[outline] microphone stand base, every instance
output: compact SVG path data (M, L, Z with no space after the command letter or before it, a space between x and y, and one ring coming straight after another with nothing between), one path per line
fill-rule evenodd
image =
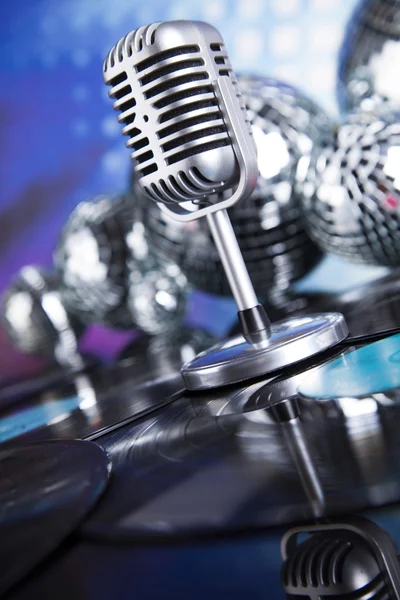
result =
M182 367L181 372L186 388L193 391L217 388L271 373L317 354L340 342L347 337L349 332L344 317L339 313L321 313L319 314L293 318L272 324L271 329L271 335L266 343L251 345L240 335L219 343L198 355Z

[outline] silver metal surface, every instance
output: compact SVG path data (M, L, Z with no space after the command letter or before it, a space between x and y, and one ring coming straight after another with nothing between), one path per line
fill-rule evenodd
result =
M126 283L128 287L127 306L132 317L132 321L145 332L151 335L172 334L178 330L183 323L187 306L187 300L191 289L178 265L167 259L162 262L154 257L145 237L143 224L131 220L125 237L128 253Z
M104 63L104 81L111 86L110 96L115 99L114 108L120 112L119 120L124 126L122 132L130 137L127 146L134 149L132 156L136 163L135 170L143 189L150 198L163 205L163 209L187 218L197 218L204 215L210 210L218 210L216 206L199 207L199 202L215 191L238 185L240 192L235 198L223 199L219 208L225 208L254 189L257 177L257 160L246 113L222 38L214 28L206 23L190 21L171 21L142 27L131 32L110 51ZM245 169L239 167L240 153L244 154Z
M186 387L190 390L209 389L227 385L244 380L271 373L323 351L344 339L349 333L343 316L338 313L321 314L289 319L283 322L272 324L272 333L268 345L260 348L246 343L241 335L227 341L217 344L183 366L181 372Z
M311 270L321 258L322 253L307 233L301 214L301 199L304 187L308 185L314 155L318 155L323 146L334 144L331 122L325 112L308 97L294 88L271 78L238 76L238 82L250 119L257 148L259 175L255 192L229 209L228 213L253 285L258 295L271 296L280 295L289 289L291 284ZM173 219L159 209L155 203L147 202L140 192L138 184L134 178L133 189L136 205L136 218L143 222L148 240L154 252L160 260L172 259L179 265L193 286L209 293L230 296L231 292L207 222L203 220L185 223ZM223 194L231 195L229 190Z
M88 323L99 322L111 327L126 329L137 327L151 335L169 332L179 327L185 316L187 298L190 290L185 277L178 266L166 257L163 262L153 255L145 237L143 224L135 221L131 197L121 195L113 197L102 196L80 204L72 213L64 229L55 253L55 260L62 282L61 292L68 308Z
M258 303L256 295L245 264L234 232L228 214L224 209L217 212L208 214L207 218L213 238L217 248L236 303L239 311L255 307Z
M130 33L111 50L105 61L103 71L105 83L112 86L110 96L116 98L114 108L122 113L118 119L125 124L123 133L130 136L127 146L135 148L132 157L138 164L135 169L141 189L168 214L179 220L193 220L225 209L250 195L256 186L258 173L256 150L248 117L220 34L207 23L184 21L172 21L143 27ZM227 215L225 214L210 220L214 237L239 310L253 308L258 302ZM227 189L232 190L228 197L219 196L210 201L210 195Z
M305 492L307 496L315 518L319 518L324 514L325 504L324 492L321 483L316 467L310 453L302 423L299 417L280 424L286 443L294 461Z
M126 265L128 254L125 237L124 207L120 197L98 196L92 200L80 203L71 214L63 230L54 254L54 262L61 280L61 290L63 301L69 311L77 315L85 323L99 322L111 326L130 329L134 324L126 302L127 291L126 280Z
M81 322L67 311L60 294L60 280L54 275L46 272L41 268L33 266L27 266L22 268L5 293L2 302L2 323L7 334L18 349L28 354L46 355L55 358L61 366L78 369L83 367L83 360L78 350L78 340L85 329Z
M181 204L167 204L159 203L160 209L168 214L181 221L191 221L214 213L220 210L225 210L246 199L255 189L258 175L256 149L251 134L248 118L243 119L243 112L238 105L239 92L235 81L235 85L229 76L219 76L215 84L215 90L227 128L230 133L230 138L238 164L239 179L235 188L231 190L230 194L216 197L210 202L211 198L210 194L215 194L216 188L208 191L207 197L202 198L204 206L200 207L201 199L197 200L199 205L194 213L184 208Z
M364 0L358 3L348 24L339 56L337 88L339 103L343 112L359 108L363 110L373 110L380 106L400 108L400 2L396 0Z
M325 149L317 159L315 171L315 185L310 182L302 197L304 219L309 233L322 249L355 261L386 266L396 266L400 264L400 126L398 114L387 111L377 114L361 112L349 115L338 129L336 147Z

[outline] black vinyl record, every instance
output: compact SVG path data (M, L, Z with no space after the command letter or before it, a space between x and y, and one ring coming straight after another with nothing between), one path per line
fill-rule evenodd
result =
M216 337L197 329L181 328L174 336L168 335L150 336L142 335L129 344L114 363L96 365L80 373L62 372L58 370L31 382L17 383L0 391L0 445L18 439L22 444L50 439L93 438L109 428L139 417L172 401L175 394L184 388L180 368L183 362L192 358L201 351L215 343Z
M18 447L0 452L0 595L17 583L34 567L57 548L68 535L75 530L85 516L98 500L107 485L109 474L109 463L105 452L94 443L79 441L53 441L44 443Z
M22 443L27 443L51 439L90 438L99 434L103 430L125 421L135 418L169 402L174 394L184 387L179 371L179 364L173 361L168 361L166 355L162 363L147 350L143 341L138 340L122 358L114 364L99 365L85 373L65 373L63 378L43 377L38 385L27 382L23 385L17 385L0 392L0 405L9 405L0 412L0 444L7 443L17 440Z
M298 367L286 384L284 375L272 380L260 380L244 387L239 385L209 393L186 393L172 404L142 420L106 434L98 441L114 461L114 477L107 494L83 526L84 533L91 538L113 541L223 534L310 520L400 501L400 450L396 439L400 423L400 406L387 395L384 401L369 397L348 402L342 411L339 401L334 412L324 412L318 402L303 402L296 395L296 388L301 380L301 371Z

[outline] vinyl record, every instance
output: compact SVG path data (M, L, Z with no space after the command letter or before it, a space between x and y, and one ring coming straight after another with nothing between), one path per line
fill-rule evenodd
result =
M10 406L0 412L0 444L15 439L22 443L52 439L91 438L98 436L101 431L124 421L137 418L171 401L175 393L184 388L179 369L181 362L185 357L165 345L162 360L145 335L130 344L123 357L114 364L98 366L87 373L75 374L65 373L63 378L44 380L40 389L34 381L31 388L27 382L24 386L16 386L13 397L11 388L0 393L0 406L4 398Z
M65 538L73 532L102 494L108 481L109 473L109 463L106 455L100 447L90 442L74 441L55 441L34 445L14 448L0 452L0 559L2 567L0 573L0 595L17 583L34 567L58 547Z
M275 382L260 381L249 386L236 386L206 393L186 394L162 411L158 411L139 423L128 425L104 436L99 442L113 459L114 476L107 495L100 503L83 526L83 534L93 539L115 541L222 534L301 521L355 511L400 500L400 453L397 434L400 422L400 406L392 405L390 418L385 421L385 432L378 410L374 422L362 409L353 411L351 418L334 419L315 417L300 404L292 403L292 416L280 418L270 410L267 387ZM272 398L276 408L280 394L278 385ZM253 403L264 384L263 399ZM226 410L232 401L237 404L235 410ZM295 392L293 385L288 388L290 395Z

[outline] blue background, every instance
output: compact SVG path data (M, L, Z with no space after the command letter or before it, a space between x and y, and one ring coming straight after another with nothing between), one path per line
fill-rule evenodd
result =
M128 180L129 156L102 79L102 61L111 46L128 31L145 23L178 18L201 19L213 23L225 38L235 70L272 75L300 87L320 103L334 116L337 112L335 97L336 59L346 22L354 5L353 0L146 0L14 0L0 3L0 170L0 291L8 284L13 274L26 263L50 265L52 251L64 222L77 203L98 194L125 190ZM8 350L2 333L0 339L2 354L0 371L9 374L37 368L37 360L16 361L16 354ZM209 318L210 300L203 297L191 311L199 321ZM214 303L214 325L224 329L227 300ZM106 347L109 337L104 334L101 341Z

